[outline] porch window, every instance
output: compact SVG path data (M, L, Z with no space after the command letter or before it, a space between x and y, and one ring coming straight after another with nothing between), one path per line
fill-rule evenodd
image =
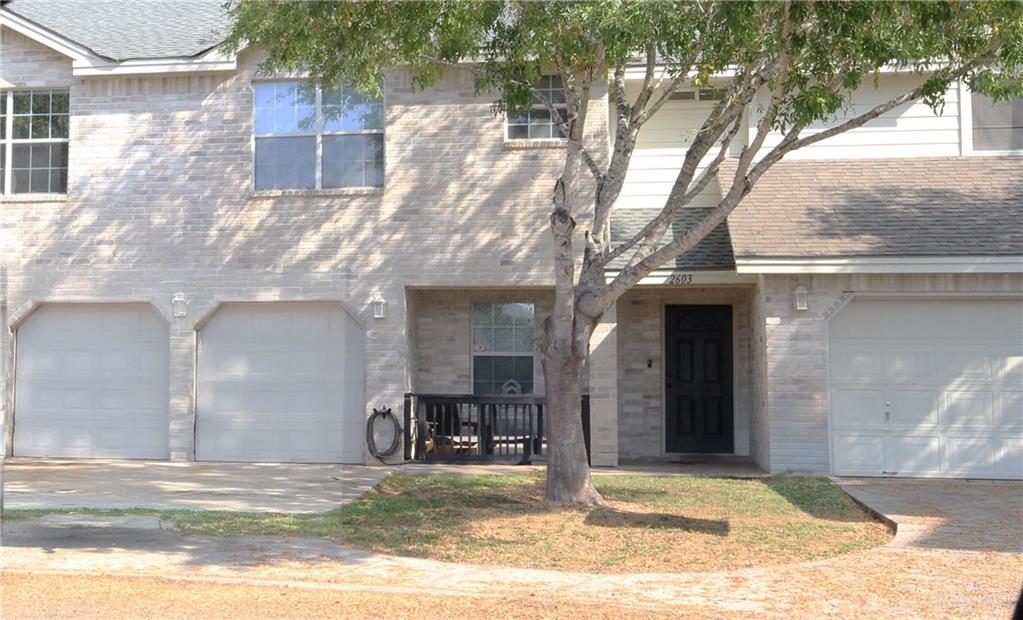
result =
M531 394L533 389L534 351L534 306L530 303L477 302L472 305L472 352L473 392L478 395L499 394Z

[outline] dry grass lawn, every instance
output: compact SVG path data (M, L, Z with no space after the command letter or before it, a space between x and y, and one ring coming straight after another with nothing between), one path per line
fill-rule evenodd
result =
M392 476L350 509L388 517L367 519L349 541L376 551L451 561L596 572L647 572L712 571L820 559L884 544L891 537L885 525L875 520L828 480L814 477L776 477L759 480L690 477L610 476L597 478L597 485L608 505L594 509L557 509L543 506L543 477L439 478Z
M381 553L457 562L604 573L715 571L820 559L884 544L891 536L886 527L854 503L842 490L823 477L779 476L756 480L667 476L599 476L595 482L607 502L602 508L553 508L542 504L544 476L417 477L397 474L386 479L366 496L337 510L318 514L276 514L199 511L101 510L76 512L156 514L185 534L224 536L262 535L322 537ZM6 518L36 518L42 511L8 511Z

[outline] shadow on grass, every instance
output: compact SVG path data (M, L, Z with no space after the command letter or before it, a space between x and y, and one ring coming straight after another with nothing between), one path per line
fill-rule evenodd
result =
M585 523L592 526L618 528L662 529L673 529L683 531L708 534L724 537L728 535L730 530L729 522L725 519L701 519L661 513L648 513L625 511L605 507L596 509L590 512L585 519Z
M839 487L825 478L781 475L766 478L759 480L794 507L815 518L833 521L860 522L873 520L872 516L860 507Z

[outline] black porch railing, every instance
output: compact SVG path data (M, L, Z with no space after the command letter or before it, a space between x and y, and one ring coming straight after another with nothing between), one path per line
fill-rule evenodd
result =
M439 463L508 463L529 464L541 458L546 450L546 436L544 420L546 397L527 395L455 395L407 393L404 400L404 447L406 460ZM585 443L588 457L590 451L589 396L584 394L581 402Z

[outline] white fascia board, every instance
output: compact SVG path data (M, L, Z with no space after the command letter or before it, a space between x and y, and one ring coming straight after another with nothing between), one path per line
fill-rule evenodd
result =
M736 273L746 274L867 273L1023 273L1023 256L992 256L988 257L899 257L877 258L872 257L852 258L766 259L736 259Z
M646 71L645 65L641 64L627 66L625 72L625 79L628 81L644 79ZM911 73L917 72L914 68L903 65L888 64L879 69L880 74L888 74ZM710 75L710 80L721 79L729 79L734 77L736 73L734 68L728 68ZM666 75L665 65L657 65L655 69L654 78L658 79ZM934 63L934 70L945 65L942 63ZM696 72L691 72L694 77Z
M236 57L227 55L217 50L212 50L202 55L192 58L154 59L134 59L115 63L89 64L88 65L75 63L73 67L73 76L88 77L116 75L159 74L193 72L233 71L238 67Z
M237 68L236 56L215 48L195 57L187 58L138 59L119 61L112 60L101 56L86 47L58 35L12 12L0 9L0 27L9 28L33 40L70 58L72 62L72 75L79 77L190 72L231 71Z
M690 270L680 269L674 270L658 269L645 277L637 284L641 286L676 286L684 288L713 285L740 285L757 283L758 277L753 274L742 274L729 270ZM604 275L609 281L618 275L621 271L615 270L607 270Z

